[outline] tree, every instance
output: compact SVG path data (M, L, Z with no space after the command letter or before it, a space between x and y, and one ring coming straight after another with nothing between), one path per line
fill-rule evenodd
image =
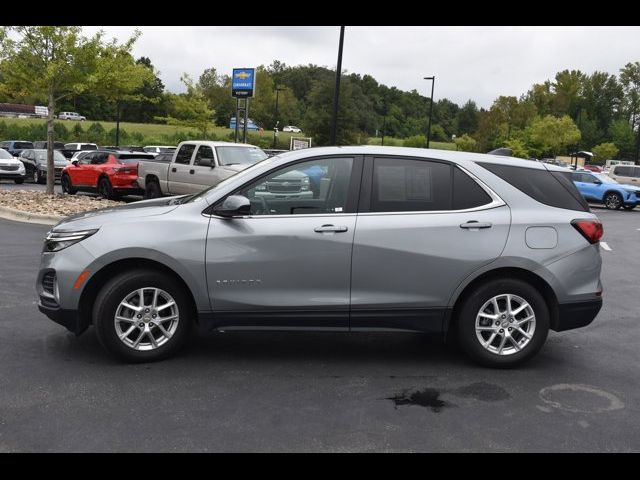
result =
M471 133L476 131L478 127L478 122L479 112L476 103L469 99L462 108L458 111L457 118L457 135L463 135L466 133Z
M602 162L609 159L613 159L617 156L619 151L618 147L613 143L607 142L608 143L603 143L593 147L592 152L594 155L594 160Z
M627 120L621 119L613 123L609 129L608 134L612 141L620 151L620 158L628 160L634 158L635 150L635 138L633 130L631 126Z
M620 71L620 82L623 87L625 95L625 106L631 122L631 126L633 130L638 130L635 158L636 162L639 160L640 146L640 62L627 63Z
M153 76L145 82L133 92L133 96L138 99L122 102L121 113L122 119L126 121L145 123L151 123L156 116L161 116L166 115L166 108L164 94L165 87L162 81L159 77L159 72L157 71L148 57L141 57L136 60L136 64L141 65L149 69Z
M0 71L5 89L15 98L34 97L41 101L46 101L48 106L47 129L48 148L47 167L49 172L54 172L53 149L56 104L62 99L74 94L79 94L92 88L96 81L94 76L98 65L98 58L102 45L102 31L88 39L81 35L81 28L74 26L17 26L0 28L0 54L1 58ZM46 193L52 195L54 191L54 175L47 175L47 184ZM10 29L13 35L7 35Z
M571 118L567 114L561 117L557 117L550 115L541 118L539 117L534 120L528 128L528 140L543 153L548 153L555 157L562 149L575 144L581 139L581 133Z
M467 134L465 134L460 137L457 137L455 140L456 149L460 151L472 152L476 151L477 143L475 139Z
M132 36L120 46L115 38L100 49L96 71L93 76L94 80L93 92L110 102L116 104L116 145L119 145L120 113L120 106L121 102L146 100L150 102L154 99L144 97L140 90L142 86L155 80L155 73L144 62L136 63L130 52L142 32L136 30Z
M168 103L169 113L167 117L157 118L170 124L193 127L199 130L203 137L207 137L207 131L212 122L215 112L209 108L208 104L201 87L194 85L192 80L188 74L184 73L181 80L187 89L187 93L177 94L168 94Z

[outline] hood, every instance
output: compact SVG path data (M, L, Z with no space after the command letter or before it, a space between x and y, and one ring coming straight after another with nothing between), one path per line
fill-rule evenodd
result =
M232 171L236 173L246 169L247 168L252 166L254 164L232 164L230 165L221 165L222 168Z
M1 158L0 161L0 166L9 166L22 165L22 162L16 158Z
M97 228L107 223L118 223L128 219L145 217L165 214L173 210L180 205L175 200L182 197L167 197L163 198L147 200L136 202L121 206L105 208L77 214L65 218L52 228L56 229L69 230Z

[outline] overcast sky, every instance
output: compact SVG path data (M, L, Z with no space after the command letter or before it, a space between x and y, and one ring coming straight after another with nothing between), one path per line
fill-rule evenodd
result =
M489 107L498 95L518 96L527 91L532 84L551 79L557 71L564 69L579 69L586 73L598 70L616 74L628 62L640 60L638 45L640 27L394 27L346 26L343 67L348 73L370 74L381 83L405 90L416 89L425 96L430 95L430 82L421 79L426 76L436 75L435 100L445 97L460 104L471 98L483 107ZM138 27L143 32L134 49L134 55L150 57L167 88L175 92L184 91L178 78L185 71L196 80L205 68L213 66L221 73L231 73L232 68L269 65L275 58L291 66L311 63L336 69L339 27L311 26L258 26L160 27ZM116 37L123 42L137 27L85 27L85 34L91 34L102 28L109 38Z

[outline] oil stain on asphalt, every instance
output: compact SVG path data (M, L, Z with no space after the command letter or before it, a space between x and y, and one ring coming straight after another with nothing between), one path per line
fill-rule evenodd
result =
M389 397L388 400L392 400L395 404L395 408L402 405L416 405L424 407L428 407L435 412L440 412L443 407L448 407L453 405L440 399L440 393L438 390L431 388L425 388L424 390L414 391L412 392L407 390L393 397Z
M439 391L433 388L427 388L420 390L405 390L395 396L385 398L394 402L396 410L398 406L411 405L415 405L429 408L434 412L439 413L444 407L455 407L456 405L441 399L440 397L442 393L449 393L454 396L486 402L502 401L510 398L509 393L501 387L487 382L476 382L456 389Z

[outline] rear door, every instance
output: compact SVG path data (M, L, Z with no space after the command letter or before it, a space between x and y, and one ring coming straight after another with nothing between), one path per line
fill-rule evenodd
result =
M190 173L193 169L191 165L191 161L196 148L195 144L183 144L179 149L174 162L169 167L167 177L167 188L170 194L175 195L190 194L190 184L195 173Z
M453 291L468 275L499 256L505 246L510 224L510 210L496 195L460 167L446 162L415 158L382 156L366 158L352 260L351 308L351 328L393 328L428 331L439 331Z

